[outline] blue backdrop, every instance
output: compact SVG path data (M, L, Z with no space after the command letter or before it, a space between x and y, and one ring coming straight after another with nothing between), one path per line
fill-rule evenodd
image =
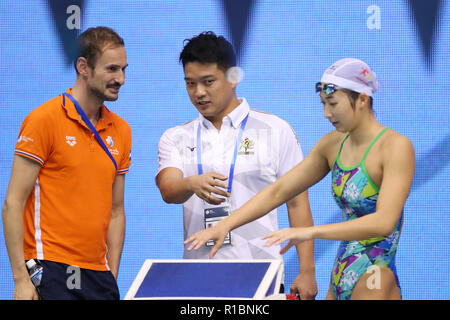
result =
M325 69L333 62L344 57L355 57L368 62L378 75L381 90L375 95L374 109L380 122L410 138L416 150L417 170L411 193L405 208L405 220L397 256L398 271L404 299L450 299L449 229L450 119L448 108L450 53L450 7L448 1L282 1L276 0L242 1L213 0L197 1L51 1L31 1L1 1L0 6L1 36L0 79L0 200L4 200L10 175L13 153L20 126L25 116L34 108L72 86L75 80L75 72L69 63L71 39L88 27L103 25L112 27L124 38L128 55L127 79L118 101L106 104L129 123L133 132L132 167L126 178L126 236L118 283L123 298L145 259L177 259L182 257L183 235L181 206L164 204L154 181L157 165L157 147L160 136L168 128L186 122L198 116L185 91L182 66L177 61L185 39L209 30L231 39L240 53L240 65L246 74L237 91L239 97L245 97L254 109L276 114L290 122L297 134L306 155L318 139L333 128L323 116L321 104L313 89ZM341 215L331 197L329 176L310 190L310 200L315 224L326 224L340 221ZM327 291L330 273L338 242L317 240L315 248L316 272L319 289L318 299L323 299ZM12 299L14 286L3 235L0 240L0 299ZM284 255L288 288L298 272L298 265L294 249ZM286 209L283 205L279 219L281 228L288 226ZM75 11L65 11L71 3L80 8L80 15Z

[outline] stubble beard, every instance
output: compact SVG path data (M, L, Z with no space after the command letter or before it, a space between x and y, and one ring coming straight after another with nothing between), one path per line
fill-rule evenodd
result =
M104 101L115 101L118 99L118 95L116 96L109 96L107 95L102 91L95 87L90 87L90 90L92 94L93 95L103 102Z

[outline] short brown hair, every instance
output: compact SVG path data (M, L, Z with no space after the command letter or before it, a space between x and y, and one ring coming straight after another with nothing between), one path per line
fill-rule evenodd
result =
M97 59L107 47L115 47L124 46L124 40L112 29L108 27L96 27L94 28L89 28L80 35L78 39L78 53L76 58L74 62L75 69L78 75L77 65L77 61L79 57L83 57L87 59L87 63L89 67L94 68L96 63Z

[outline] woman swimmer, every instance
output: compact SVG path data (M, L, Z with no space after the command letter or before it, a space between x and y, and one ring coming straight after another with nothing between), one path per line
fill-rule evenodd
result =
M289 228L277 231L265 236L267 246L289 242L280 252L285 253L289 248L303 241L318 239L341 240L332 271L327 299L401 299L401 292L395 265L395 256L403 219L403 209L411 187L415 168L415 154L412 144L408 138L380 124L375 118L372 108L372 95L378 88L376 74L361 60L346 58L336 62L326 70L316 88L324 108L324 115L336 129L322 137L303 161L274 183L263 190L228 217L212 228L200 231L184 242L190 245L188 250L197 249L210 239L214 240L215 244L210 253L211 259L221 246L228 232L265 214L320 181L331 171L332 175L332 195L343 212L345 222L304 228Z

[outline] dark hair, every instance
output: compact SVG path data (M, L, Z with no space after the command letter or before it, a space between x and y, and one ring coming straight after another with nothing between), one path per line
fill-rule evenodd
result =
M358 98L360 94L360 93L357 92L352 90L346 89L340 89L340 91L344 92L348 97L349 98L352 109L355 109L356 101ZM369 100L369 109L370 111L374 111L373 108L373 98L370 96L368 96Z
M210 63L216 63L221 70L225 72L230 68L236 65L236 55L231 43L226 40L223 36L216 36L215 32L208 31L210 32L204 32L193 38L184 40L186 43L180 55L179 60L183 63L183 69L188 62Z
M94 68L96 63L97 59L107 47L115 47L124 46L124 40L112 29L108 27L96 27L94 28L89 28L82 33L78 38L78 53L77 57L74 62L75 69L78 75L78 71L76 67L78 58L83 57L87 59L87 63L89 67Z

